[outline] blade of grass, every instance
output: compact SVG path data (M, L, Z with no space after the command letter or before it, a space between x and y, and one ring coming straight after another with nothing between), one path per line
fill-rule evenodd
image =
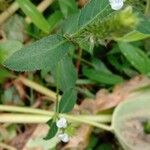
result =
M18 3L20 7L26 15L30 17L33 23L44 32L47 33L49 33L49 25L47 21L44 17L37 9L35 5L29 0L16 0Z

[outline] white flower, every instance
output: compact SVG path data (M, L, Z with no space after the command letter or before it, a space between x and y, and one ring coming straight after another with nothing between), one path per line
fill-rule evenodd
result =
M61 141L65 143L69 142L69 138L68 134L64 133L60 134L59 133L58 137Z
M119 10L123 7L124 3L124 0L109 0L111 7L113 10Z
M60 128L66 128L67 126L67 120L64 118L60 118L56 123L57 127Z

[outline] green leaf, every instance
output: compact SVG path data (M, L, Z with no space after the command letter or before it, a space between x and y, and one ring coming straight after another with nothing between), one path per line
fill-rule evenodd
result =
M124 35L123 37L115 38L116 41L127 42L131 42L145 39L150 37L150 34L144 34L140 32L136 31L131 31L133 32L129 32L129 33Z
M55 11L53 14L48 17L49 28L49 32L50 32L59 24L63 17L62 13L59 11Z
M12 40L4 42L2 42L0 44L0 63L2 63L7 59L15 52L22 48L22 46L23 46L21 42Z
M20 50L16 52L4 62L4 65L10 69L18 71L31 71L41 69L45 69L52 68L67 54L69 50L72 45L63 38L62 36L58 35L52 35L54 36L49 36L42 39L28 46L26 46Z
M99 70L89 69L85 68L84 70L83 68L83 74L90 79L99 83L107 84L109 85L113 85L119 83L123 81L122 77L120 77L120 76L109 73L104 72Z
M77 5L75 0L59 0L59 2L60 8L62 12L65 17L69 16L70 14L78 12L78 10Z
M52 119L47 122L47 123L50 128L48 133L44 139L47 140L48 140L54 137L58 131L58 127L56 126L56 122Z
M67 56L65 56L59 63L58 65L59 69L59 77L58 86L62 91L66 91L67 89L74 88L77 78L77 73L75 68L72 62L72 61L71 57ZM56 66L53 70L52 68L52 73L55 79L57 76L57 68Z
M2 84L6 78L11 77L11 73L5 69L1 67L0 68L0 84Z
M145 34L150 34L150 19L148 18L144 18L144 16L140 19L142 19L136 29L137 31L142 33Z
M80 32L84 31L84 29L85 29L91 25L99 19L102 21L102 19L106 18L112 11L113 13L113 11L110 7L109 1L108 0L104 0L100 2L99 0L91 0L79 13L70 17L66 23L67 26L68 24L68 30L65 26L65 29L64 27L66 34L73 34L74 36Z
M144 52L140 49L128 43L118 43L119 47L121 51L121 52L132 65L133 66L141 73L145 74L150 72L150 60Z
M71 88L72 89L67 89L69 90L65 91L60 101L59 106L59 112L61 113L65 113L70 112L73 108L76 102L77 98L77 93L75 89Z
M30 18L35 25L43 31L47 33L49 33L49 25L45 18L43 16L37 9L30 0L16 0L20 7L26 15L30 17Z

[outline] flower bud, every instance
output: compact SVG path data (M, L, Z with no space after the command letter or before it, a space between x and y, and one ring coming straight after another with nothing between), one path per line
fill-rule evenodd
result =
M61 141L65 143L69 142L69 138L68 134L64 133L60 134L59 133L58 137Z
M66 128L67 126L67 120L64 118L60 118L56 123L57 127L60 128Z
M109 0L111 7L113 10L119 10L123 7L124 3L124 1L122 0Z

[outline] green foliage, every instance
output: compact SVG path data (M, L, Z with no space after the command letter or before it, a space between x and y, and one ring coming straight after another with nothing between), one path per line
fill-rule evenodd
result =
M150 19L149 18L145 18L144 15L141 19L141 20L138 26L137 27L137 31L141 32L142 33L148 35L146 34L150 34L150 27L149 29L150 23Z
M66 1L62 0L58 0L59 2L60 8L64 16L64 17L68 17L70 14L75 13L78 11L77 4L76 6L76 1L74 0L64 0Z
M11 77L11 73L5 69L1 67L0 68L0 84L2 84L5 79L9 77Z
M2 42L0 44L0 63L2 63L7 59L14 53L22 48L22 46L23 46L21 42L17 41L11 40L10 41Z
M106 51L103 57L108 58L110 64L105 64L97 59L93 60L90 62L81 58L81 66L83 69L82 75L87 77L95 83L98 83L102 85L114 85L124 81L123 77L127 75L130 76L137 73L136 70L143 74L148 74L150 70L149 68L150 64L149 58L145 52L129 43L122 43L125 42L132 42L147 38L150 36L150 21L143 15L143 5L131 3L138 0L128 1L126 0L125 5L121 10L117 11L112 10L109 3L109 0L90 0L79 12L75 0L59 0L56 4L60 6L60 10L56 11L50 15L47 22L43 16L29 0L16 0L21 8L27 16L29 16L34 24L40 29L46 33L53 32L63 19L63 14L66 19L62 24L58 34L50 35L32 44L26 46L21 49L22 44L10 42L4 45L0 44L0 59L3 64L10 69L17 71L31 71L43 69L47 71L50 71L56 82L57 96L60 90L63 94L59 102L58 96L57 98L55 115L48 123L50 129L48 134L45 139L49 139L55 136L58 130L56 123L56 118L58 118L59 113L66 113L71 111L76 103L77 97L76 84L77 74L71 58L75 56L75 48L84 49L89 52L87 56L94 53L96 49L103 49L110 52L108 56ZM115 120L114 129L120 139L119 131L115 129L120 127L119 121ZM111 43L112 39L118 41L118 46L114 47ZM36 30L31 32L34 36L38 37L39 33L37 31L37 27ZM82 62L93 67L93 69L82 66ZM105 66L113 65L116 68L111 70ZM103 146L99 149L111 149L111 148ZM105 47L99 47L99 43L105 45ZM131 111L129 107L125 109ZM113 49L114 50L110 51L112 45ZM123 119L125 118L120 118L117 115L118 119ZM117 76L116 70L119 71ZM121 53L125 56L123 57L120 53ZM132 66L136 69L135 71Z
M19 51L15 53L8 59L4 62L4 65L9 68L13 70L20 71L30 71L49 68L52 68L68 53L69 49L72 45L72 44L65 40L62 36L58 35L51 35L38 41L30 45L23 48Z
M77 93L75 89L69 89L66 91L65 92L60 101L59 106L59 112L61 113L65 113L70 112L73 108L76 102L77 97Z
M47 33L49 33L49 25L47 21L43 16L37 9L30 1L31 0L16 0L20 7L24 12L25 14L31 18L33 23L39 28L43 31Z
M49 28L49 32L53 31L53 30L60 22L63 17L62 13L59 11L55 11L53 14L48 17Z
M52 119L48 121L47 124L49 125L50 129L47 135L47 136L43 139L48 140L54 137L58 131L58 129L56 125L56 122Z
M77 73L75 68L72 62L72 61L71 57L67 56L64 56L66 57L62 58L58 64L58 67L54 67L52 70L52 73L56 81L57 79L57 78L59 78L58 86L62 91L65 91L71 88L75 87L75 85L77 78ZM59 66L59 71L58 69L59 74L58 75L60 77L58 77L57 76L57 70Z
M132 65L133 66L141 73L145 74L150 72L150 67L149 69L150 64L150 60L144 52L140 49L128 43L120 43L118 44L120 49L122 53L126 58Z
M147 122L144 122L143 126L144 124L144 131L146 134L150 134L150 121L145 121Z
M115 74L105 72L98 70L99 71L92 69L84 69L83 72L84 75L92 80L97 82L100 83L111 85L117 84L118 83L123 82L123 81L122 77L121 77L117 75L113 75Z
M116 38L115 40L123 42L131 42L138 41L144 39L149 38L150 36L149 34L144 34L140 32L136 31L132 31L128 33L123 36L124 37Z

